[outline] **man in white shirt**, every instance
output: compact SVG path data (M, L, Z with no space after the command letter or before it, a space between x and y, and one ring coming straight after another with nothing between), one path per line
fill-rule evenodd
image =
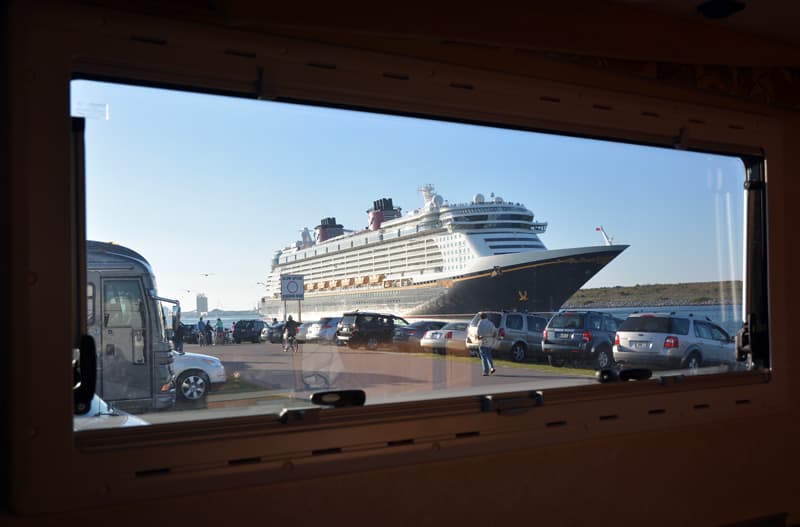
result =
M495 373L492 357L492 348L497 331L493 323L487 317L486 313L481 312L479 321L476 328L476 332L479 340L479 353L482 363L483 375L486 376Z

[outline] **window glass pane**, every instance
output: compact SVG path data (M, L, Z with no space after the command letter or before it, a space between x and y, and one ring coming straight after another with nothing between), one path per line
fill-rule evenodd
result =
M293 405L307 405L310 394L318 390L363 389L369 404L518 390L522 383L534 389L597 385L596 368L644 367L680 373L687 368L685 353L707 353L695 345L694 320L717 324L732 336L741 328L745 209L743 162L734 157L390 115L86 81L72 81L73 115L96 103L109 111L86 117L86 211L89 252L88 279L88 324L97 332L98 394L116 408L129 408L149 423L251 413L275 413ZM481 311L504 338L493 339L492 352L497 375L482 376L476 333ZM698 373L741 370L729 338L701 360ZM403 326L417 321L464 324L420 335Z
M90 283L87 286L87 322L89 325L94 324L94 304L95 288L94 284Z

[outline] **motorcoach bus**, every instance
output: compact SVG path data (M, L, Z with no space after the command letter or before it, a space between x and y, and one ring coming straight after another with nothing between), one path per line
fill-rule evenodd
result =
M142 411L172 407L175 403L176 393L170 342L166 336L162 302L172 304L172 312L179 318L180 309L178 301L157 296L155 278L152 269L146 259L134 250L111 243L87 241L87 333L94 339L96 350L96 393L106 401L119 408L129 411Z

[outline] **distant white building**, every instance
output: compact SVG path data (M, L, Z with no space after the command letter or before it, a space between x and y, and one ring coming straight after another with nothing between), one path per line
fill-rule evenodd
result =
M207 296L203 293L199 293L196 297L196 309L198 314L203 313L208 313L208 300Z

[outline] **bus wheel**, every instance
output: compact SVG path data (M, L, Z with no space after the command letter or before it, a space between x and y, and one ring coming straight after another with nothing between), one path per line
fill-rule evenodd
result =
M196 401L200 400L206 396L208 392L210 382L208 377L204 372L197 370L188 370L179 376L177 382L177 392L180 399L187 401Z

